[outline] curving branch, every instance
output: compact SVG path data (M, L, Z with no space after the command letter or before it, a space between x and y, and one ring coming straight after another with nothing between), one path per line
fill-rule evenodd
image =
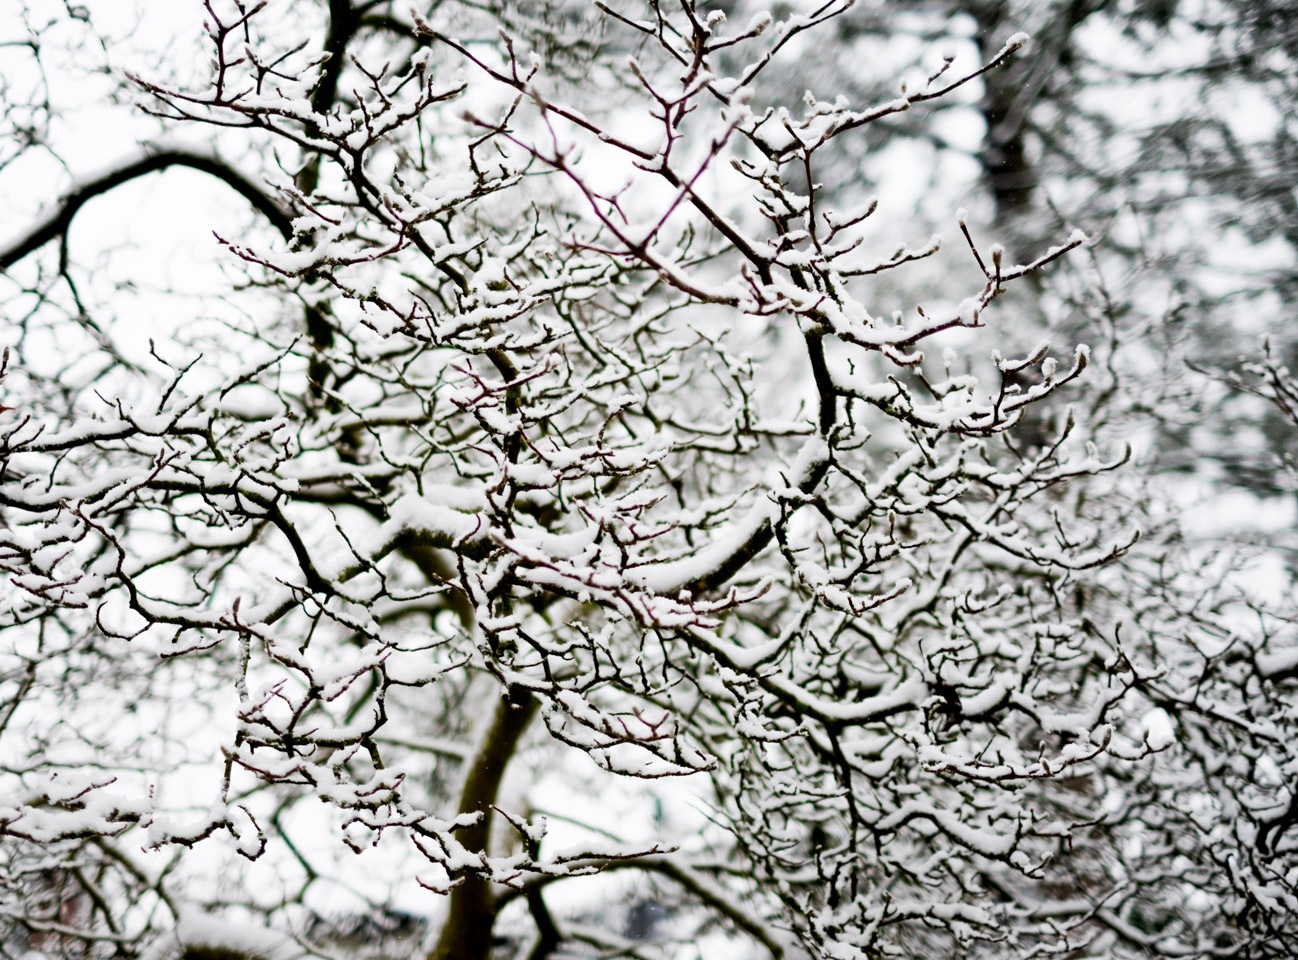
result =
M79 184L63 197L55 210L36 226L0 250L0 270L6 270L46 244L66 234L75 216L87 202L137 178L173 167L183 167L209 174L229 186L246 199L287 241L293 234L291 218L263 189L226 162L212 155L178 148L169 148L152 152L115 166L91 179Z
M611 861L603 867L607 871L637 871L655 874L672 881L687 893L732 924L766 950L772 960L781 960L785 955L785 948L769 923L751 911L733 894L707 878L696 868L692 868L677 858L662 856L653 856L620 861ZM500 907L522 895L531 905L549 885L567 878L561 876L541 876L526 881L518 889L506 891L499 898ZM539 938L546 941L546 931L542 931Z

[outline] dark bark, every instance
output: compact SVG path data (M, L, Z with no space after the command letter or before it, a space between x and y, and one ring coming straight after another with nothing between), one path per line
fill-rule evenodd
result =
M985 93L980 105L987 132L979 158L985 180L994 200L997 220L1003 221L1027 209L1031 205L1036 184L1036 174L1029 160L1025 142L1025 121L1029 104L1025 102L1031 64L1024 59L1017 59L985 75ZM1012 14L1004 3L975 4L969 10L977 20L979 28L975 38L984 61L993 56L1008 37L1013 25L1008 19Z
M317 116L328 116L337 101L339 80L347 57L347 48L359 25L359 19L349 0L329 0L329 25L324 51L330 55L323 65L322 73L313 93L311 103L313 113ZM320 168L319 154L310 156L296 178L296 185L306 195L312 194L318 185ZM313 133L319 133L317 128Z
M117 167L76 187L61 200L57 210L29 232L4 249L0 249L0 270L5 270L48 243L66 234L75 216L87 202L134 179L172 167L183 167L209 174L234 189L268 220L286 240L292 237L292 219L262 189L225 162L210 155L171 149L151 153Z
M470 851L488 852L494 805L504 772L538 707L537 699L528 693L517 693L501 699L480 742L477 754L472 758L461 793L459 813L481 813L478 823L459 834L459 841ZM450 893L446 920L429 960L486 960L490 953L492 928L500 906L488 880L470 876Z

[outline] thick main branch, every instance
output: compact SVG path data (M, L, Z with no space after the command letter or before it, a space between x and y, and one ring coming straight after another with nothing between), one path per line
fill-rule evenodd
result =
M536 697L519 691L499 701L470 763L461 792L459 813L480 813L478 822L458 835L461 842L469 851L488 851L494 806L503 774L538 707ZM452 891L445 923L429 960L486 960L490 953L492 927L499 905L488 880L471 875Z

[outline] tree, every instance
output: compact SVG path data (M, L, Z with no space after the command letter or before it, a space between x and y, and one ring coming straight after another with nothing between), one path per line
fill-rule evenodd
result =
M816 171L839 146L1004 71L1027 40L1014 34L963 73L953 60L874 106L820 93L789 109L767 75L820 43L849 5L733 22L695 7L433 6L331 0L326 9L213 2L205 6L209 74L126 73L157 130L101 173L75 180L0 252L10 311L0 426L0 565L4 566L0 818L6 862L0 893L14 952L264 958L413 936L432 957L549 956L564 948L673 955L712 929L774 956L990 955L1246 951L1258 925L1291 945L1281 818L1229 845L1198 821L1153 816L1170 797L1239 797L1287 747L1272 657L1288 643L1272 612L1248 657L1212 639L1231 622L1226 596L1206 610L1168 569L1184 560L1118 448L1091 443L1084 346L999 353L995 302L1014 282L1049 271L1087 241L1067 230L1020 266L953 212L967 257L964 294L893 313L883 278L935 253L937 242L872 249L878 218L906 236L909 213L822 187ZM237 195L249 220L218 238L225 288L141 338L112 307L124 278L113 262L76 262L77 215L97 198L171 167L191 169ZM1210 768L1237 743L1190 739L1198 773L1152 759L1233 697L1234 716L1276 710L1253 767L1233 780ZM636 916L634 942L552 909L575 879L592 875ZM5 129L10 159L50 146L37 94ZM570 809L551 809L509 777L567 771ZM1213 887L1200 871L1207 849L1231 858L1251 843L1266 856ZM29 33L32 55L49 59L52 38L87 15L72 8ZM693 784L708 822L687 830L665 780ZM1079 411L1023 436L1025 414L1064 393ZM628 805L647 820L602 826L599 805ZM647 898L668 904L655 923L634 909ZM399 915L418 885L421 919ZM1236 909L1241 886L1259 906Z
M1294 265L1298 258L1293 232L1294 76L1293 15L1261 0L1138 3L1064 2L873 3L864 0L836 22L837 40L812 67L815 82L870 100L891 87L894 73L945 47L986 57L1015 29L1033 35L1032 49L967 93L934 106L940 117L891 117L821 160L834 166L828 181L847 191L895 183L898 151L931 180L926 195L964 194L967 207L1013 246L1037 245L1067 224L1080 226L1092 240L1088 254L1020 289L1016 324L1034 335L1090 339L1097 350L1117 331L1117 367L1125 374L1110 415L1161 433L1153 452L1166 470L1225 480L1265 498L1286 497L1285 477L1272 469L1289 436L1283 423L1207 384L1187 366L1231 367L1258 354L1265 338L1280 352L1289 349L1284 319L1292 309ZM1159 342L1161 376L1150 376L1149 342ZM804 65L787 67L788 82L797 88ZM941 215L941 205L922 204L927 216ZM1070 275L1088 266L1084 279Z

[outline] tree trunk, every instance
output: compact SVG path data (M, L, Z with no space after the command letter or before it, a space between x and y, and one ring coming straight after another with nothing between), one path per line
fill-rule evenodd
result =
M459 809L460 813L481 812L482 816L478 823L460 835L461 842L470 850L488 851L494 804L503 774L538 706L537 698L526 692L512 694L500 700L479 744L472 766L466 773ZM450 893L447 918L429 960L486 960L490 953L492 929L498 907L489 880L470 876Z

